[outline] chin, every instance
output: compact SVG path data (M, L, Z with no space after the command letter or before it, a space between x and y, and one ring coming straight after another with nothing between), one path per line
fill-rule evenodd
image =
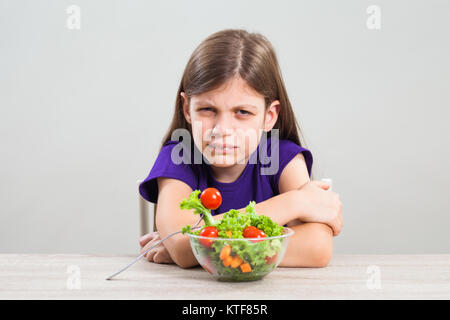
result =
M223 168L232 166L236 164L236 160L234 157L230 156L224 157L218 156L213 156L207 159L209 160L210 164L216 167L221 167Z
M234 166L236 163L232 161L228 162L225 161L219 162L210 161L210 165L211 165L217 168L225 168Z
M246 164L245 157L246 156L243 156L237 157L232 155L224 156L220 155L218 156L214 156L207 158L210 163L210 164L216 167L224 168L233 166L239 164Z

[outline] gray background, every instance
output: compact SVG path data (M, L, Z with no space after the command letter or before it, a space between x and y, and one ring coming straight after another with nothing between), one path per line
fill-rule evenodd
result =
M450 215L448 158L449 152L450 61L450 1L276 1L33 1L2 1L0 5L0 162L0 253L137 253L138 203L136 181L146 177L156 157L159 144L171 120L177 87L186 63L194 48L209 34L225 28L243 28L266 35L276 49L290 98L314 159L314 172L317 178L333 178L335 191L342 197L345 228L335 240L335 253L448 253L450 248ZM81 7L81 30L70 30L66 27L67 7L72 4ZM381 7L381 30L368 30L366 8L373 3Z

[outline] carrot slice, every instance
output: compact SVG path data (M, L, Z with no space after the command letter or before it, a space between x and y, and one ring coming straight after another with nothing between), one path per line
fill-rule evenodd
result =
M232 232L233 231L229 230L227 231L226 232L227 236L230 238L232 238Z
M234 257L228 256L222 261L224 266L226 267L230 266L231 263L233 259L233 258Z
M237 255L235 256L234 256L230 266L233 268L236 268L243 263L243 260Z
M250 265L248 264L250 263L244 263L240 265L240 268L243 273L251 272L252 270Z
M221 256L219 256L221 260L223 260L227 257L230 256L231 250L231 246L229 245L224 246L221 250L220 255Z

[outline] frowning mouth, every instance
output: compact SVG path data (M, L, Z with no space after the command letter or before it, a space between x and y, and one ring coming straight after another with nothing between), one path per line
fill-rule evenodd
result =
M214 152L221 153L228 153L233 151L238 147L236 146L224 144L209 144L209 146Z

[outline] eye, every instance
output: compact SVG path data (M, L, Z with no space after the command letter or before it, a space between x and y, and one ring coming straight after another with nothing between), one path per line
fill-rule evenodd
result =
M214 109L209 107L204 107L206 108L200 108L199 111L214 111Z
M238 110L238 112L241 112L241 115L245 115L246 116L251 115L251 113L245 110Z

